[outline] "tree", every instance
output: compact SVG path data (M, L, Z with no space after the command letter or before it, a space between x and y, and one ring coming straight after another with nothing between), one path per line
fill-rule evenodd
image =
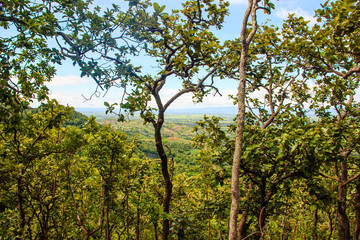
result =
M47 89L43 82L49 81L55 74L54 64L58 64L63 59L57 50L48 46L46 38L52 36L64 11L71 7L75 7L80 1L67 2L63 1L45 1L38 3L19 0L21 1L2 1L0 8L0 26L2 34L0 41L0 102L1 154L3 170L0 175L8 177L10 183L3 186L9 190L2 202L5 212L14 210L19 215L9 217L17 223L16 231L12 228L5 229L12 233L7 237L24 238L32 238L32 234L43 237L45 239L49 238L49 232L53 224L60 223L49 218L54 209L51 207L57 199L57 192L45 188L53 179L51 174L47 176L39 174L39 178L34 178L28 169L32 168L36 173L40 168L38 163L61 150L61 144L56 146L58 139L55 134L61 135L58 128L65 116L69 113L70 109L59 105L55 102L51 101L46 102ZM34 100L44 101L37 114L29 110L29 105ZM36 231L30 223L38 219L38 227L42 232ZM43 182L39 182L40 189L31 185L42 177ZM36 205L41 208L40 214ZM35 180L29 183L30 179ZM16 189L15 193L12 188Z
M193 93L196 101L201 101L203 97L212 90L218 91L214 86L213 76L218 72L213 63L220 60L218 48L220 48L219 41L208 29L213 27L220 28L227 12L226 8L227 4L222 1L217 5L210 1L187 1L182 11L174 11L170 14L164 12L165 6L153 5L154 10L152 14L145 12L150 3L130 1L128 11L122 13L116 5L113 9L105 11L103 17L99 17L100 9L95 13L86 12L79 18L74 19L73 33L67 35L59 33L66 45L61 45L61 51L79 65L83 75L91 76L97 82L99 87L107 89L113 86L119 86L124 90L120 108L125 110L129 114L139 111L145 122L153 124L156 149L161 161L161 170L164 182L163 210L164 214L162 238L167 239L170 232L170 224L169 217L173 186L168 167L168 157L164 148L161 130L165 120L165 112L173 102L186 93ZM154 75L147 74L139 67L132 66L129 54L137 55L141 49L158 63L158 69ZM183 87L167 101L161 98L160 92L168 81L174 81L176 78ZM78 37L79 31L76 27L80 21L84 24L83 33ZM114 111L116 104L105 104L110 112ZM155 101L157 108L150 107L151 99ZM120 112L119 118L124 120L124 115Z
M129 238L136 236L140 240L140 211L148 214L148 209L143 209L140 205L144 204L141 198L144 194L140 190L143 186L144 179L149 173L150 165L148 159L138 159L135 154L137 147L136 139L129 141L124 133L113 130L110 125L100 126L95 122L95 118L91 118L83 129L73 129L73 135L80 134L82 137L83 144L79 144L75 151L69 151L63 154L61 158L65 165L66 181L65 193L69 198L66 206L72 209L70 222L74 224L69 230L73 234L82 235L84 239L102 237L106 239L110 239L117 235L118 237L125 236ZM144 187L149 187L150 183L146 183Z
M64 1L45 1L42 3L34 3L27 1L20 0L18 1L2 1L0 8L0 26L2 33L0 40L0 46L1 56L0 61L1 99L1 103L9 107L15 104L19 104L20 99L27 100L35 98L40 101L46 97L47 89L42 83L51 80L55 73L54 64L59 64L63 58L55 48L48 46L47 38L53 36L61 18L68 9L72 8L76 9L79 4L84 3L81 1L72 1L72 3Z
M235 148L233 160L232 177L232 183L231 187L232 191L232 199L230 216L229 227L229 239L233 240L237 240L237 221L239 209L240 190L239 189L239 178L241 159L242 151L245 116L245 105L246 73L246 69L249 47L252 40L256 32L257 28L256 11L263 8L266 12L270 12L270 10L274 6L268 1L264 1L264 7L259 7L259 1L249 0L247 9L244 16L242 24L242 29L240 35L241 48L239 68L239 84L237 97L238 111L238 118L235 143ZM251 16L252 27L250 33L247 31L249 18Z
M360 71L359 60L360 53L359 46L360 40L358 32L359 22L359 3L355 1L336 1L331 3L327 2L317 12L318 23L310 29L302 19L291 16L284 26L283 33L287 48L287 54L315 80L314 96L311 107L323 124L329 124L329 132L337 132L333 136L337 144L330 156L335 163L335 171L339 170L339 175L331 178L338 182L337 212L339 217L338 228L338 239L350 239L350 229L349 220L346 212L347 206L346 199L348 184L358 178L360 174L356 174L350 177L348 167L350 158L357 156L356 150L358 143L358 126L353 122L358 122L359 115L358 108L359 104L354 99L355 93L359 86L359 80L358 75ZM355 138L347 138L348 134ZM330 109L335 113L331 114Z
M242 187L239 189L243 203L238 202L242 209L241 218L237 232L239 239L246 238L251 224L254 220L258 223L254 233L261 235L267 219L276 208L280 208L282 199L278 198L289 190L289 183L300 177L311 173L309 166L314 163L310 161L298 162L297 158L301 158L303 151L310 151L305 147L316 132L310 131L303 112L295 112L301 108L302 102L297 98L303 94L301 90L305 85L305 81L296 70L291 62L287 62L278 49L268 43L271 41L279 47L281 42L276 29L265 26L257 32L251 47L252 54L247 67L249 72L247 82L250 86L246 91L247 122L244 132L245 137L240 167ZM211 157L217 159L218 167L226 163L230 164L230 158L233 154L234 150L233 142L218 125L219 120L205 118L204 122L199 122L198 128L206 131L196 137L196 141L205 145L203 151L213 152ZM236 40L232 43L228 43L230 53L236 51ZM238 69L234 68L226 73L231 77L235 77ZM265 94L259 94L263 89ZM256 98L251 95L257 93ZM310 135L304 134L309 131ZM230 130L234 129L233 125Z
M70 114L71 108L58 105L55 101L42 104L37 113L33 114L26 110L12 112L3 116L0 123L1 134L0 135L0 154L2 161L1 179L8 179L7 184L2 186L2 190L5 194L1 200L3 207L11 212L14 211L15 215L12 215L17 226L12 228L14 232L6 236L12 236L20 239L25 237L32 238L33 234L41 236L45 239L49 238L49 232L52 227L51 225L56 225L50 217L54 211L54 207L58 197L57 186L53 184L57 176L57 166L50 166L54 171L52 174L43 169L41 164L45 162L53 162L54 159L50 160L52 156L65 151L62 142L63 133L60 129L60 125L64 122L65 117ZM34 222L37 221L40 232L37 232ZM48 174L43 174L44 170Z
M228 204L230 200L230 195L231 157L233 153L233 145L234 141L227 135L224 129L224 124L220 124L223 119L214 116L210 118L205 115L203 120L197 122L197 124L194 128L195 136L193 139L193 145L201 149L198 155L199 169L195 179L194 186L198 186L196 190L203 194L203 198L196 201L197 202L204 202L203 210L199 209L201 213L200 215L209 219L203 221L203 228L208 230L207 236L210 240L211 238L224 239L227 237L228 229L227 225L228 221L229 208ZM208 223L208 227L204 224Z

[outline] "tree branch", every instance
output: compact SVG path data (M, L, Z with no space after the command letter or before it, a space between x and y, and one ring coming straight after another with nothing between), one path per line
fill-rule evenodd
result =
M345 182L341 184L341 187L344 187L348 184L360 177L360 172L353 177L349 179Z
M319 171L319 175L320 175L327 178L337 181L339 181L339 179L338 178L327 175L320 172Z

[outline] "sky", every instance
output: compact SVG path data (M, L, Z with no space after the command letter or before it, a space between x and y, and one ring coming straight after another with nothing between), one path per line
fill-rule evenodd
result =
M56 99L62 104L72 106L76 108L104 108L104 101L111 103L119 102L121 98L122 94L121 90L117 88L110 89L107 93L101 92L95 96L92 96L96 88L96 84L92 79L86 78L81 78L78 69L69 62L65 62L57 68L57 74L52 81L47 84L50 90L50 97ZM325 0L280 0L274 1L276 9L270 15L266 15L261 11L258 12L258 19L259 23L263 23L267 21L274 25L281 25L283 20L286 19L289 13L294 13L299 16L303 16L307 20L315 22L314 16L314 10L320 8L320 4L325 2ZM233 106L233 101L227 96L230 94L236 95L237 89L237 82L232 80L223 80L216 85L221 90L222 96L210 96L204 99L203 103L195 104L192 101L192 95L188 94L183 96L172 104L170 108L174 109L195 108L222 107L228 107ZM230 13L225 22L224 26L220 31L218 36L222 39L234 39L239 37L243 14L247 6L247 0L230 0ZM175 9L180 9L183 0L156 0L161 5L166 5L166 10ZM163 99L168 99L178 90L178 86L172 85L162 90L162 95ZM98 5L105 8L113 2L109 0L95 0L94 4ZM144 66L149 65L148 61L144 61ZM151 65L147 67L155 67Z

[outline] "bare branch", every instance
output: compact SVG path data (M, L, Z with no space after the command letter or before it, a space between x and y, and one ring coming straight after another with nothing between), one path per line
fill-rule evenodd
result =
M177 99L184 94L187 93L196 91L201 88L203 83L211 76L216 72L216 70L215 68L211 70L206 76L199 80L198 84L196 85L190 83L187 88L184 89L175 94L164 106L164 110L165 110Z
M345 182L341 184L341 187L344 187L348 184L360 177L360 172L353 177L349 179Z
M337 181L339 181L339 179L335 177L324 174L320 172L319 171L319 175L320 175L327 178Z

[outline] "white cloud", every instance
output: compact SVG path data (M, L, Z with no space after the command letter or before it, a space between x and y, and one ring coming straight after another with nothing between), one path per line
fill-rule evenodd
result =
M302 16L306 21L310 21L312 25L316 23L316 19L313 16L313 15L299 7L297 7L297 8L293 10L289 10L284 8L280 8L278 11L277 9L275 15L283 19L287 19L289 14L291 14L295 13L295 15L299 17Z
M72 86L83 85L89 84L93 81L87 78L82 78L78 76L70 75L66 76L55 76L52 80L52 81L45 84L49 87Z
M107 96L103 97L103 95L98 96L94 96L90 99L86 99L86 98L90 98L90 95L83 95L79 93L64 92L60 92L50 93L49 97L52 99L56 99L59 103L64 105L68 105L72 107L96 108L105 108L104 106L104 102L106 101L110 103L117 102L117 99L112 96L108 97Z

